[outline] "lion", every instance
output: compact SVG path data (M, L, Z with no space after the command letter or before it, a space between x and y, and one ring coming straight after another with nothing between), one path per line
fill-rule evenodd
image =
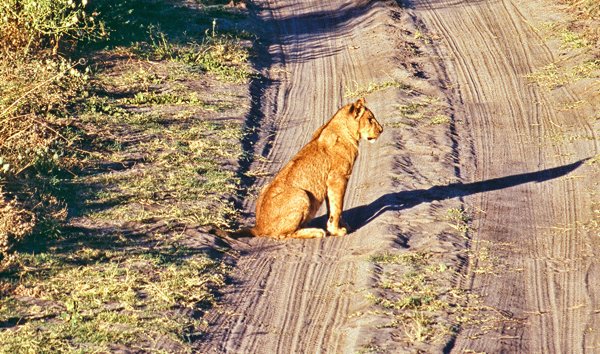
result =
M350 229L341 217L344 197L349 179L358 154L358 148L360 139L374 142L384 130L366 105L363 97L354 102L346 105L339 109L330 120L316 131L309 142L279 171L271 182L260 193L256 207L256 222L254 228L237 231L229 235L234 238L253 236L262 237L271 237L279 239L292 238L322 238L328 234L332 236L345 236ZM305 225L313 218L324 201L326 202L328 218L325 230L318 228L306 228Z

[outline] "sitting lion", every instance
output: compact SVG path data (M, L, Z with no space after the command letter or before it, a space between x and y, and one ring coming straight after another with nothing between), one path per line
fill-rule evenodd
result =
M341 217L345 192L358 152L358 142L362 139L374 142L384 130L366 106L363 97L355 102L344 106L324 125L315 132L310 142L304 146L261 192L257 202L256 213L256 224L254 228L239 231L231 234L232 237L256 236L265 236L277 238L318 238L326 236L326 232L318 228L303 228L315 215L325 199L328 213L327 233L334 236L345 236L349 230Z

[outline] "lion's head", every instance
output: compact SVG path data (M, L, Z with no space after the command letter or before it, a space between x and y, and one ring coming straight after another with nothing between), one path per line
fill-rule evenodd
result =
M358 135L358 139L363 139L373 143L383 131L383 128L375 118L372 112L366 107L364 98L360 98L355 102L349 105L349 112L352 118L354 127L356 127Z

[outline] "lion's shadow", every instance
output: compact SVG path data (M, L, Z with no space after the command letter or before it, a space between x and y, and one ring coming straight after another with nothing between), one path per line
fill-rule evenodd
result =
M575 170L588 159L584 159L570 164L534 172L525 173L470 183L455 183L443 186L434 186L428 189L411 190L385 194L368 204L351 208L343 212L343 217L353 231L360 229L387 211L398 211L411 208L420 204L436 201L468 196L474 194L499 190L527 183L535 182L539 183L563 176ZM314 226L325 227L327 215L322 215L312 220L310 224Z

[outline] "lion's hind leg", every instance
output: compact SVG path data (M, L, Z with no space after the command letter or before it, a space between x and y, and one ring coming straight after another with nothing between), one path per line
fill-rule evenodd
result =
M286 236L286 238L301 238L305 239L318 238L323 238L327 235L326 234L325 230L318 228L302 228L297 230L291 234Z

